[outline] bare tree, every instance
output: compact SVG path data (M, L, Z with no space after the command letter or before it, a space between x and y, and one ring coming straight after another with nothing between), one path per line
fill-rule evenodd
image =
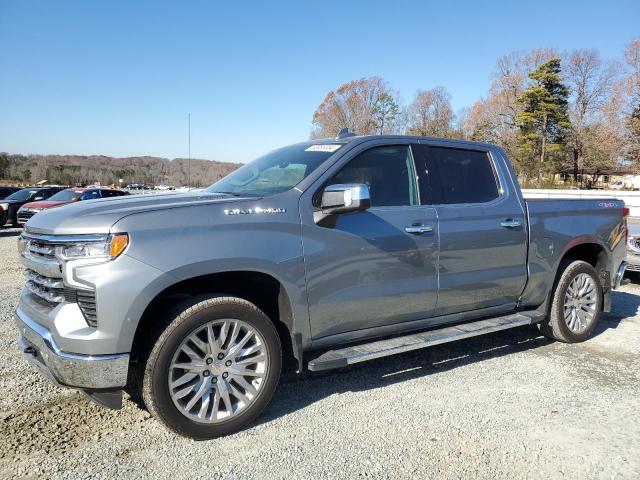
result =
M626 66L626 75L623 86L624 96L625 100L623 109L625 118L624 125L625 129L624 138L624 147L623 149L626 159L635 163L640 163L640 37L630 42L625 49L624 58Z
M353 132L360 135L365 135L379 133L390 133L395 131L396 127L395 121L400 112L399 103L396 98L397 94L390 89L384 80L379 77L370 77L352 81L342 85L335 91L330 91L313 114L313 123L312 138L334 137L341 128L348 128Z
M609 97L618 72L618 67L616 63L603 61L597 51L582 49L572 52L565 56L565 79L571 91L569 114L572 125L571 127L569 144L571 152L574 182L577 182L579 170L585 153L585 146L589 135L593 135L594 126L601 117L602 109ZM605 125L597 127L597 131L602 131Z
M445 137L450 136L453 129L454 114L451 104L451 96L447 90L443 87L436 87L430 90L421 90L417 92L412 103L408 108L408 133L412 135L438 136Z

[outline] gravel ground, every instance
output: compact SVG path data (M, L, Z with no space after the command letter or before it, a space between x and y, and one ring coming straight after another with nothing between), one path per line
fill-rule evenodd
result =
M167 432L154 419L127 400L123 410L115 412L96 407L79 393L51 386L25 363L17 350L12 315L23 281L15 250L17 230L0 230L0 478L52 478L345 478L362 477L385 478L640 478L640 286L632 284L613 294L613 313L605 315L593 339L577 346L549 342L527 327L384 359L322 375L312 375L282 383L274 399L258 423L233 436L206 442L189 441Z

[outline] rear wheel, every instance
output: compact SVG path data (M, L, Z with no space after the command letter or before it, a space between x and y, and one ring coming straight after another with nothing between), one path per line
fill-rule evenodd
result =
M549 318L539 325L540 332L549 338L569 343L583 342L589 338L599 319L603 301L603 291L596 270L589 264L583 261L571 261L562 263L561 273L554 290Z
M147 359L143 382L143 396L145 404L152 414L176 433L196 439L208 439L236 432L256 418L263 410L271 399L279 380L281 367L281 348L277 331L269 318L256 306L245 300L233 297L202 297L184 305L179 313L160 336Z

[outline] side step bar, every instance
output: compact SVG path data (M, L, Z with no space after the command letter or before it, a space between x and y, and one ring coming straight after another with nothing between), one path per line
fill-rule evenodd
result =
M535 322L532 317L517 313L504 316L466 323L450 327L442 328L368 343L331 350L308 362L308 369L312 371L319 371L343 367L353 364L378 358L437 345L507 329L531 324Z

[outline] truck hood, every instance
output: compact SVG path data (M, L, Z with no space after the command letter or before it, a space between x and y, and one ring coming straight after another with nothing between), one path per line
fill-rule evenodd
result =
M203 192L191 192L182 194L173 193L149 195L136 195L69 203L58 208L52 208L44 210L33 216L26 225L27 230L34 233L70 235L75 234L107 234L115 223L126 216L142 212L166 209L181 208L197 205L232 202L244 200L248 198L238 198L226 195Z

